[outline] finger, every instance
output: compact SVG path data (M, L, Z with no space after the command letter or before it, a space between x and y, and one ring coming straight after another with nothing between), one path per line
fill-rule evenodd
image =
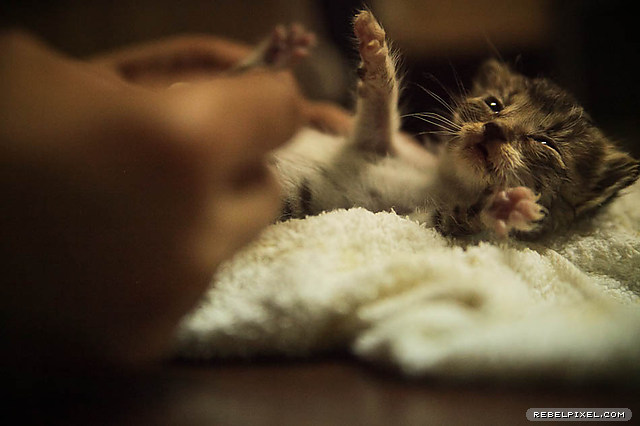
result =
M189 87L188 86L192 83L181 81L171 84L168 88L168 90L172 90L177 89Z
M176 88L170 95L178 94L173 103L175 114L180 117L185 125L185 137L190 138L208 149L210 156L218 159L221 167L230 170L262 163L264 154L289 140L302 124L301 99L295 80L287 72L261 72L220 79L202 84L192 84L183 91Z
M181 36L133 46L90 58L91 63L114 70L124 79L143 84L147 82L156 85L164 81L168 84L174 81L174 77L188 74L217 73L231 67L249 54L250 47L240 43L209 36Z
M225 145L226 151L240 161L253 158L277 147L290 139L303 123L302 110L302 100L296 83L291 74L286 72L261 72L222 80L216 84L218 96L212 111L218 124L226 126L221 139L228 135L227 141L232 141L231 145Z

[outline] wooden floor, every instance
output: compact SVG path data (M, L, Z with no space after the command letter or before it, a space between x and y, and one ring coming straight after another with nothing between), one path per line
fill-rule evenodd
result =
M608 385L557 388L550 386L533 388L520 386L472 385L448 385L425 381L406 381L392 374L374 370L348 358L333 357L309 361L262 361L199 365L175 363L155 372L124 377L107 376L79 379L57 379L55 383L39 384L38 398L28 398L30 409L20 411L30 420L42 424L184 425L466 425L470 424L505 425L527 424L525 413L530 407L581 408L611 407L635 409L640 389Z

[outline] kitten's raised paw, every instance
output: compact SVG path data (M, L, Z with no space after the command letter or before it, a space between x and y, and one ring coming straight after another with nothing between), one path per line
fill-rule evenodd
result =
M385 32L372 14L368 11L362 11L356 17L354 23L354 31L359 43L359 50L362 60L366 63L382 63L388 53L385 40Z
M309 55L311 49L316 43L316 38L314 34L307 31L301 24L293 24L289 26L280 25L275 28L270 35L259 44L248 57L237 64L231 71L239 73L258 67L264 66L276 68L282 68L294 65L303 58Z
M313 33L308 31L301 24L293 24L289 26L280 25L276 27L265 42L262 61L267 65L277 67L285 67L293 65L298 62L303 58L309 55L311 49L316 43L316 37Z
M500 237L506 237L511 230L526 231L530 231L536 228L536 222L544 218L546 214L546 209L537 203L539 197L534 194L529 188L523 187L517 187L500 191L492 196L487 206L482 213L482 220L485 226L492 230Z
M385 38L385 31L369 11L362 11L356 17L354 23L354 32L358 40L358 47L362 62L361 66L358 70L359 76L365 83L376 83L385 84L389 74L389 65L391 61L389 57L389 50Z

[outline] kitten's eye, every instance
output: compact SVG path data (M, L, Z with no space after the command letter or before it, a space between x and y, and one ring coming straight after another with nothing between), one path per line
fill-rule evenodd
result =
M496 114L502 111L503 107L502 103L495 97L494 96L490 96L485 99L485 102L490 109Z
M557 152L559 152L557 147L551 138L548 137L543 135L531 135L530 138L536 142L540 144L550 148L556 151Z

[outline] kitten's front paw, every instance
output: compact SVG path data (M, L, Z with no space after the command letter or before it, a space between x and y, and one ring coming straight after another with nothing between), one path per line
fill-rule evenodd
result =
M354 23L354 32L358 40L358 47L362 62L358 72L360 79L366 84L370 84L374 86L383 86L388 84L391 60L389 56L389 50L385 38L385 31L369 11L362 11L356 17Z
M359 50L362 60L366 63L382 63L388 53L385 41L385 32L372 14L368 11L362 11L356 17L354 23L354 31L359 43Z
M309 55L310 51L316 44L316 35L308 31L301 24L293 24L289 26L278 25L267 39L265 43L263 61L267 65L277 67L285 67L294 65L303 58Z
M536 228L536 222L544 218L546 214L546 209L537 203L539 197L534 194L533 191L525 187L517 187L500 191L492 196L487 206L481 213L481 218L484 225L495 232L499 237L506 237L511 230L526 231L530 231Z

